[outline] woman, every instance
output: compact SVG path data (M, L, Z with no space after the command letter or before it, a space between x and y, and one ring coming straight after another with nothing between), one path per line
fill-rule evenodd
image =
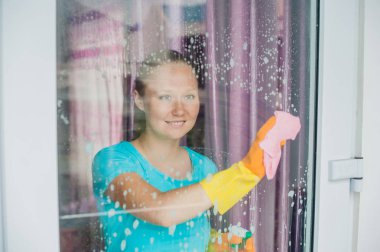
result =
M179 53L172 51L160 51L147 58L143 63L136 81L135 104L145 115L145 129L139 137L131 142L123 142L103 149L94 157L93 170L94 192L96 196L99 210L108 214L101 217L105 249L109 251L206 251L210 233L210 227L207 210L214 205L220 213L224 213L255 186L265 174L263 162L263 152L258 145L264 138L267 132L275 125L276 120L273 116L263 127L247 155L243 160L222 172L209 176L217 171L215 164L206 157L180 145L180 139L194 127L200 107L197 79L192 68Z

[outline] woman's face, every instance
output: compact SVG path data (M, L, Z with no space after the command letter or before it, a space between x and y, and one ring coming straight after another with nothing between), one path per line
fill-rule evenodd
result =
M193 128L196 121L200 105L198 91L198 86L196 78L192 72L192 68L183 63L169 63L158 67L155 70L149 77L145 84L144 95L142 98L135 90L135 100L138 107L145 112L146 120L146 133L154 134L157 138L178 140Z

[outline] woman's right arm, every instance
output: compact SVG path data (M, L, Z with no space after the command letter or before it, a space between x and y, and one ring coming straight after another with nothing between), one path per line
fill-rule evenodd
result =
M112 201L117 202L132 214L139 218L155 224L168 227L185 221L192 218L208 209L213 205L220 214L224 214L227 211L251 190L263 177L266 173L264 162L264 151L259 145L264 139L269 131L273 128L276 132L276 137L272 137L268 140L271 145L282 146L287 139L294 139L298 133L300 128L299 119L288 114L287 120L281 120L277 121L275 117L271 117L260 129L257 134L256 138L247 154L241 161L234 164L229 168L215 174L210 178L205 179L198 183L185 187L165 192L161 192L146 182L136 173L125 173L116 177L108 187L106 194ZM288 123L295 120L296 124Z
M181 223L194 217L208 209L212 206L212 203L202 187L199 183L165 192L160 191L145 181L137 173L129 172L117 176L109 185L105 193L113 202L118 202L122 207L133 215L148 222L158 225L167 227Z

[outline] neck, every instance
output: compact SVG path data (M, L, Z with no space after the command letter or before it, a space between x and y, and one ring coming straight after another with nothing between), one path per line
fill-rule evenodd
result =
M151 159L155 159L152 161L160 161L164 162L177 156L181 148L179 147L180 140L164 139L158 139L157 137L150 135L145 131L139 138L134 141L139 146L141 151L145 154L146 158Z

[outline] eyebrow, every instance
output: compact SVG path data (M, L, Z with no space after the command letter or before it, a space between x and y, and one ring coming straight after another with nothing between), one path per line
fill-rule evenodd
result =
M173 91L169 90L160 90L156 91L153 92L157 93L170 93Z
M192 88L194 89L189 89L185 91L188 92L199 90L196 88Z
M163 90L155 91L157 93L169 93L173 91L171 90L165 90L167 89ZM197 88L195 88L186 90L184 91L187 92L197 91Z

